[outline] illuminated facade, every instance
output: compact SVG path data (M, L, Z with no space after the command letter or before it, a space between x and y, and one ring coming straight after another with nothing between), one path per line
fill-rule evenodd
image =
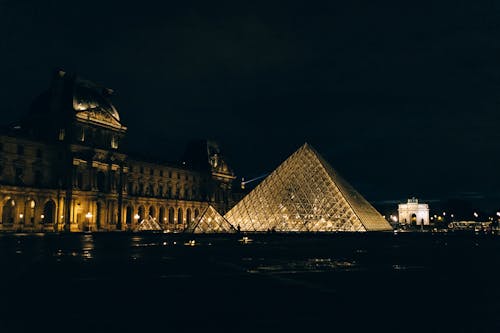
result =
M315 232L356 231L379 231L392 230L388 222L325 161L313 148L306 143L294 153L228 212L224 217L234 226L242 231Z
M409 199L407 203L403 203L398 205L398 218L400 224L427 225L430 223L429 218L429 209L428 204L419 203L418 199L413 198Z
M209 203L224 213L231 205L231 184L235 176L222 157L216 144L211 142L198 142L197 147L202 147L186 156L190 158L178 164L153 162L130 156L123 152L120 145L127 129L122 123L119 114L110 101L111 90L59 70L55 75L50 89L44 93L34 102L28 115L16 125L4 130L0 137L0 231L87 231L136 230L140 222L150 218L167 231L182 231L199 218Z

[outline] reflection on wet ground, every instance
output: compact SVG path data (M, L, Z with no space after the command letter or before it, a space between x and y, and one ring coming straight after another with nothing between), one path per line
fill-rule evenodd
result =
M147 332L154 331L177 332L209 331L254 332L298 331L320 329L351 331L498 331L500 324L497 313L500 306L500 237L483 235L419 234L249 235L196 236L190 235L109 233L105 234L0 234L0 252L2 296L0 307L0 332L66 331L89 332Z

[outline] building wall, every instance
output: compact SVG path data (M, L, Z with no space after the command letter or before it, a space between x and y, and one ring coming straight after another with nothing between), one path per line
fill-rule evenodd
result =
M185 164L173 165L147 161L131 157L121 151L119 147L127 129L121 122L119 114L110 101L111 90L63 71L55 71L50 88L35 100L28 114L14 126L4 130L0 137L0 231L38 231L133 230L139 221L151 214L166 230L184 230L208 204L226 209L230 203L231 182L236 178L220 156L218 149L210 156L207 147L201 150L200 160L208 167L214 157L215 168L187 168Z
M73 157L70 166L65 163L65 151L57 146L5 135L0 137L0 231L96 231L133 230L140 221L150 215L167 231L182 231L206 208L209 197L206 192L207 178L199 172L168 165L158 164L128 158L124 154L110 153L117 158L109 160L110 152L104 150L72 145L71 149ZM67 217L69 211L69 224L66 223ZM64 179L69 173L70 179ZM65 170L65 165L71 171Z
M403 204L399 204L398 209L399 223L404 224L409 224L422 225L422 223L425 225L429 225L430 221L429 220L429 208L427 204L418 203L418 201L410 199L407 203Z

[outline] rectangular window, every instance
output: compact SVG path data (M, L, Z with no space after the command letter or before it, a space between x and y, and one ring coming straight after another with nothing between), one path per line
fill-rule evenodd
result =
M15 168L16 182L18 184L24 184L24 178L23 169L21 168Z
M65 136L65 129L60 129L59 134L59 140L62 141L64 140Z
M118 139L114 136L112 136L111 141L111 148L116 149L118 149Z

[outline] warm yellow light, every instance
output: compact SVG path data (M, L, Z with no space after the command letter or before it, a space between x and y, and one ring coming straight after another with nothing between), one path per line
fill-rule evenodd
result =
M93 214L89 212L84 216L88 219L91 219L93 215L91 215Z
M140 217L138 214L135 214L134 217L134 219L138 220Z
M23 214L19 214L19 218L21 219L25 216Z
M32 200L30 202L30 208L32 208L32 210L35 206L35 202L36 201Z
M44 219L45 215L44 217L44 214L41 214L40 217L42 219Z

